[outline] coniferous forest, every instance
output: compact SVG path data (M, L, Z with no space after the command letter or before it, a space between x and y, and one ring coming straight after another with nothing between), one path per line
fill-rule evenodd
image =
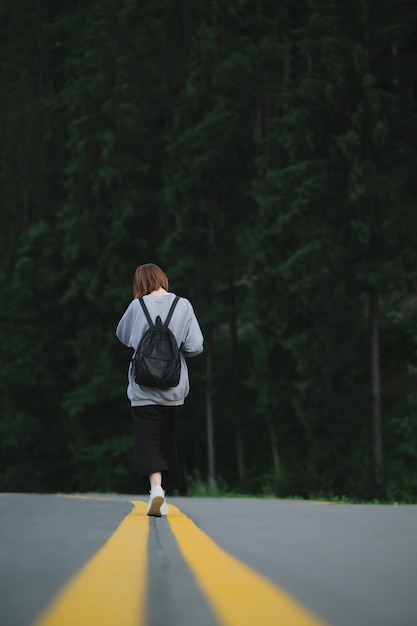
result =
M131 354L115 337L115 327L132 298L132 278L137 265L154 261L168 273L171 290L191 300L205 336L205 352L190 363L191 391L182 415L179 433L181 455L190 490L198 481L232 493L417 502L417 6L407 0L250 0L212 1L132 0L1 0L0 141L1 230L0 491L108 491L132 493L140 488L132 470L130 406L126 396L126 373Z

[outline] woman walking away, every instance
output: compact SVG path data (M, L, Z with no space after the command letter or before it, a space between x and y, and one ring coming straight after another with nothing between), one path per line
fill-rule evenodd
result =
M165 499L165 491L167 487L172 489L180 486L180 469L176 441L176 420L189 391L189 381L186 357L198 356L203 350L203 336L192 306L188 300L168 291L168 278L159 266L149 263L138 267L134 275L133 288L134 298L123 315L116 329L116 335L122 343L136 351L129 368L127 394L131 404L133 423L133 449L134 465L139 477L149 480L150 496L147 514L151 516L159 516L169 514ZM152 378L143 377L136 366L138 356L145 352L144 344L153 330L158 331L159 322L166 323L175 338L174 347L175 352L179 347L179 362L175 368L177 375L179 370L179 379L167 381L176 386L163 386L168 379L156 381ZM155 374L160 375L161 367ZM171 318L166 320L171 312Z

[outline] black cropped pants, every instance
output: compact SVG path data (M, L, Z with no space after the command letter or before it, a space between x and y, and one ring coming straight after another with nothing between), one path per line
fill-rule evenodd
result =
M148 405L132 407L133 431L133 459L135 471L140 479L146 479L151 473L162 472L162 485L164 489L175 490L182 490L182 478L177 446L176 433L176 424L178 416L182 410L182 406L169 406Z

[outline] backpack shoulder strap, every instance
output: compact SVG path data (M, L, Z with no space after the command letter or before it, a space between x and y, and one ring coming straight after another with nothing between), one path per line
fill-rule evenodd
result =
M140 303L142 307L144 313L146 317L150 327L153 327L154 325L154 324L150 316L147 308L144 302L142 296L139 300Z
M168 327L169 324L173 313L178 301L179 301L180 297L178 296L176 296L171 306L167 317L164 323L164 326Z

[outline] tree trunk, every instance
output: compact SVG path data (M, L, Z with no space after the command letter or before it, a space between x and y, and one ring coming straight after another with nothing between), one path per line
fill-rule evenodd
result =
M278 449L277 439L273 423L273 419L269 418L270 438L271 444L271 448L273 464L274 472L277 477L280 473L280 461Z
M209 482L215 484L215 456L214 433L213 420L212 397L212 331L209 329L207 345L206 368L206 416L207 438L208 468L208 474Z
M377 294L371 293L369 297L369 311L370 325L371 347L371 369L372 391L373 436L374 457L375 469L375 478L378 489L381 489L383 485L383 457L382 434L381 404L380 389L380 368L379 345L379 303Z
M236 466L238 479L241 480L245 473L245 456L244 439L241 424L242 415L241 406L240 381L240 373L238 347L238 337L236 313L236 297L234 276L231 275L229 281L229 291L232 308L229 324L231 340L231 350L232 372L231 378L232 390L233 417L234 421L235 433Z
M236 451L237 469L238 479L240 480L244 477L245 471L245 459L243 438L242 434L242 430L239 422L236 420L235 427L235 435Z

